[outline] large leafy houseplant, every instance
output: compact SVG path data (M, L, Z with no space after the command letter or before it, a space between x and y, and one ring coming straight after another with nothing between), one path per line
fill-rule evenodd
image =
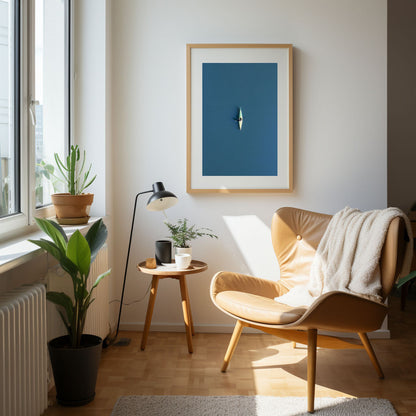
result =
M213 233L211 229L205 227L201 228L197 228L196 225L189 225L189 220L185 218L183 219L179 219L177 223L173 224L166 221L165 223L168 228L170 232L169 238L171 238L173 242L175 247L182 248L190 248L190 242L195 239L206 236L212 238L218 238L218 236Z
M50 219L35 219L40 229L50 237L51 241L42 238L38 240L29 240L46 251L59 261L60 266L66 271L72 280L73 290L72 296L62 292L48 291L47 299L59 306L59 312L68 334L72 347L80 347L84 327L88 309L94 300L92 296L94 290L102 279L109 274L110 270L98 276L90 290L87 286L91 265L107 238L107 228L101 219L93 224L84 237L78 229L68 238L60 225Z

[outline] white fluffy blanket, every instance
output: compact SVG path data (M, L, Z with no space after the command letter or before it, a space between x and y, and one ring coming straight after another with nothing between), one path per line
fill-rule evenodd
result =
M311 267L310 278L308 285L295 287L286 294L275 298L276 301L292 306L310 306L318 296L331 291L341 291L361 295L373 300L381 301L381 283L379 265L380 256L390 222L397 216L404 218L410 240L407 245L404 264L401 276L409 272L413 249L413 241L410 223L406 215L399 208L391 208L364 212L347 207L333 216L319 244Z

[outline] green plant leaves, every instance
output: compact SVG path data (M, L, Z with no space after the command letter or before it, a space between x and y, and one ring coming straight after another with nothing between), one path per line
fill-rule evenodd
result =
M85 238L78 229L68 240L62 227L51 220L37 219L36 221L40 229L50 237L52 241L44 239L34 240L29 241L45 250L59 261L60 265L71 276L73 287L73 300L66 294L62 292L47 292L47 299L60 307L58 311L71 339L71 344L75 347L80 345L81 338L88 308L94 300L91 296L94 289L104 277L110 274L110 270L97 277L90 290L87 289L87 283L89 275L91 263L106 240L107 236L107 228L101 219L93 224L87 233Z
M399 279L398 283L397 284L397 288L399 288L409 281L415 278L416 276L416 271L412 271L411 273Z
M35 220L40 229L46 233L50 237L57 247L62 253L65 253L66 247L67 238L63 230L59 225L52 221L47 219L35 218Z
M55 162L60 172L63 177L69 192L72 195L78 195L82 193L84 189L85 189L93 183L96 178L96 174L87 184L87 182L91 169L91 165L86 173L83 173L85 165L86 153L84 149L82 162L80 161L81 157L79 146L71 146L69 154L63 162L57 153L54 154Z
M108 231L105 225L101 219L94 223L88 231L85 237L89 245L91 252L91 262L93 262L98 252L104 244L107 238Z
M59 261L62 268L68 273L72 276L77 276L77 265L73 264L71 260L67 258L66 253L61 251L53 242L43 239L38 240L27 240L29 241L45 250Z
M57 292L51 291L46 294L47 301L48 300L64 308L66 314L67 322L67 323L71 323L73 318L73 312L74 306L69 296L62 292Z
M50 221L50 224L54 227L59 231L63 238L66 243L68 242L68 238L62 227L57 223L54 221Z
M68 242L66 253L67 257L78 267L80 271L83 275L88 276L90 267L91 259L91 253L89 245L87 241L77 229L70 238Z
M44 249L59 261L61 258L62 253L59 249L53 242L43 239L37 240L33 240L29 239L28 241Z
M98 286L98 285L102 279L111 273L111 269L109 269L109 270L105 272L98 276L92 288L93 289Z
M206 236L212 238L218 238L218 236L213 233L211 229L207 228L196 228L196 225L188 226L188 219L184 218L178 220L177 224L172 224L166 221L164 222L168 228L171 236L167 237L172 239L176 247L190 247L190 241L200 237Z

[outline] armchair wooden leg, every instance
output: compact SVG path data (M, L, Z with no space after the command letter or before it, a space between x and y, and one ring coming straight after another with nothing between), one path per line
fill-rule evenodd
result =
M380 365L374 351L366 333L358 333L358 334L365 349L380 379L384 379L384 375Z
M316 362L317 340L317 329L308 329L307 333L308 335L308 346L307 369L307 379L308 401L308 413L314 413L315 384L316 378Z
M229 363L235 350L244 326L241 322L242 321L237 320L232 336L225 355L222 367L221 366L221 371L224 372L226 371Z

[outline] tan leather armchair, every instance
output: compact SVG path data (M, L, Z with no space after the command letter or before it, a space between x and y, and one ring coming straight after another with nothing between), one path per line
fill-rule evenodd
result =
M348 348L365 349L380 378L384 377L382 370L367 335L368 332L379 329L387 313L387 305L360 296L338 291L329 292L321 296L309 307L292 307L276 302L274 298L287 292L296 285L307 285L310 269L316 250L332 216L293 208L280 208L274 215L272 223L272 242L280 267L281 279L276 282L231 272L220 272L215 275L211 284L211 298L215 305L224 312L237 320L224 360L221 371L225 372L236 347L243 328L248 327L255 328L288 340L308 345L307 372L308 412L314 412L316 361L316 351L318 347L343 349ZM383 248L380 261L383 301L388 296L401 269L404 255L405 239L405 226L402 218L398 217L391 221ZM340 338L317 334L321 330L358 333L362 345L349 342Z

